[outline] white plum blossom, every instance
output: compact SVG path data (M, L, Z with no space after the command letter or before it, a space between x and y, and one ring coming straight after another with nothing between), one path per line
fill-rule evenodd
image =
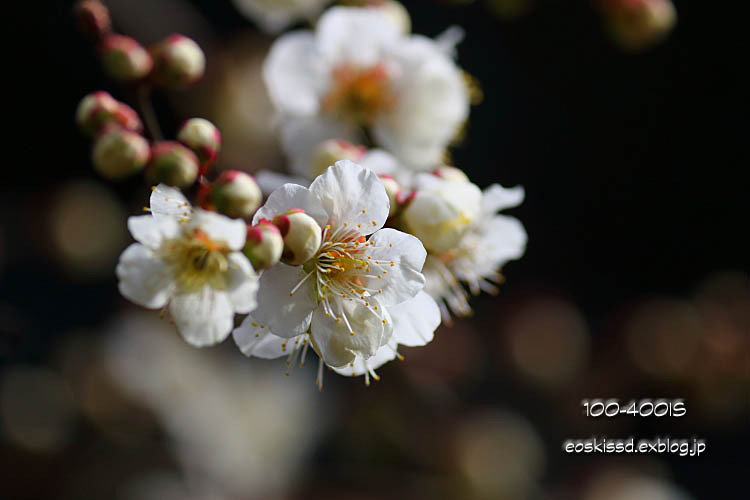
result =
M366 385L370 385L370 377L380 380L375 370L386 363L396 358L405 359L398 351L398 346L416 347L423 346L433 340L434 333L441 321L440 311L436 302L425 292L419 292L414 298L400 304L389 307L389 312L393 325L393 335L386 345L380 347L373 357L368 358L358 355L346 366L332 369L337 373L347 376L364 376ZM304 366L311 340L310 334L304 334L290 338L281 337L273 333L249 314L240 326L233 331L234 342L246 356L267 359L274 359L286 356L287 376L299 360L300 366ZM322 390L322 373L323 365L319 364L318 385Z
M325 140L337 138L361 144L364 130L368 130L376 144L392 153L408 168L422 170L433 168L439 164L447 147L467 119L469 108L469 97L463 74L451 58L444 44L422 36L403 34L378 9L333 7L322 15L314 31L297 31L284 35L275 42L264 65L264 77L271 100L279 113L281 141L292 162L294 172L299 175L308 168L316 147Z
M258 278L247 258L241 253L246 234L246 223L214 213L192 208L182 195L175 189L161 185L153 191L151 199L152 214L130 217L128 221L129 230L136 241L123 252L116 269L120 292L131 301L149 309L159 309L167 307L180 333L187 342L195 346L206 346L222 342L232 330L234 313L248 313L255 307Z
M522 224L515 218L496 213L507 208L518 206L524 199L523 187L505 188L495 183L483 191L479 213L464 235L453 249L443 252L431 252L426 259L423 271L426 279L425 290L438 302L445 322L450 322L450 312L458 316L465 316L471 313L471 308L468 303L468 295L461 282L465 283L473 295L483 291L493 294L498 292L496 285L502 283L504 279L499 269L508 261L520 258L526 250L527 234Z
M315 180L308 189L299 185L287 184L274 191L253 220L270 219L294 209L301 209L323 228L320 248L311 259L299 266L289 266L281 263L262 272L258 297L258 306L244 325L257 323L258 333L267 329L275 336L258 337L260 344L250 348L246 341L237 341L242 350L263 358L266 346L275 354L280 349L294 354L299 346L304 357L308 342L320 357L319 380L321 384L323 363L334 368L342 368L363 361L365 365L395 338L401 338L392 312L419 295L424 285L424 276L420 273L427 253L417 238L394 229L382 229L389 213L389 200L382 183L374 172L346 160L338 162ZM418 334L428 342L439 322L439 312L422 298L411 305L411 313L424 318ZM405 331L413 325L399 320Z
M260 28L269 33L277 33L298 21L314 19L331 0L233 0L235 7L244 15L259 24Z

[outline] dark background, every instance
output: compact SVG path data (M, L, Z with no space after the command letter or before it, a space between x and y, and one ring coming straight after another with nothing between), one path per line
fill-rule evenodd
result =
M563 455L557 448L572 428L554 420L561 408L575 408L581 397L684 397L681 386L663 386L630 374L628 364L614 363L615 376L601 369L618 349L617 330L623 309L646 296L688 297L701 280L717 270L749 271L748 184L744 118L746 87L740 89L739 73L747 61L745 29L727 3L677 2L678 25L666 42L641 54L624 54L606 37L599 14L586 1L540 2L529 14L512 22L489 16L481 1L463 7L419 0L404 2L411 12L414 32L434 37L452 23L465 27L466 37L459 47L459 64L481 82L485 100L472 110L466 141L454 151L454 161L481 187L500 181L504 186L524 185L527 195L524 204L511 212L523 222L530 236L526 256L506 268L507 281L499 298L482 297L474 303L484 345L495 346L493 334L502 322L501 315L534 295L553 295L578 305L592 329L592 352L588 382L569 390L568 400L541 395L510 373L479 376L455 388L462 406L503 404L519 410L540 430L549 454L545 483L569 482L609 456L581 457ZM0 299L3 320L0 326L0 363L46 363L63 340L61 332L101 325L121 304L114 275L86 281L72 280L51 258L38 237L40 212L49 209L49 198L59 184L72 178L96 178L88 159L89 144L76 130L72 118L80 97L98 88L117 90L100 71L88 41L77 33L68 13L72 2L49 1L27 6L34 12L2 21L12 37L6 48L4 142L0 203ZM679 426L708 440L708 453L702 458L663 457L676 482L697 498L746 498L747 426L699 422L691 429L689 420ZM82 450L102 439L84 422L76 430L76 443L57 457L38 457L0 443L0 479L10 498L52 498ZM368 476L351 474L349 457L341 457L339 443L357 430L348 430L324 442L315 452L310 469L298 488L304 498L306 485L321 483L323 492L368 488ZM225 1L197 0L192 2L213 28L218 43L254 28ZM386 381L365 396L353 380L335 380L333 387L362 406L396 398L427 418L436 408L388 393L390 381L401 380L397 368L388 368ZM411 459L383 449L359 457L361 463L414 465ZM671 422L642 421L630 430L642 436L674 433ZM168 124L185 119L157 94L157 109ZM131 181L114 189L131 207L141 181ZM581 416L576 428L585 436L595 433ZM28 495L29 477L45 478Z

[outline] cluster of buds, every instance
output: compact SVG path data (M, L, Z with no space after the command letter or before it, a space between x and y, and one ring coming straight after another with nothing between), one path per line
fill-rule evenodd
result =
M97 91L87 95L80 101L76 113L76 122L83 133L93 140L92 160L95 168L103 177L114 180L125 178L146 168L147 180L153 184L162 183L181 188L190 187L200 175L204 175L218 157L221 140L219 131L212 123L204 119L196 118L186 121L178 134L179 141L158 141L151 145L141 134L144 126L137 113L128 105L115 99L106 91Z
M144 168L150 157L149 143L139 134L142 130L142 123L136 112L129 106L115 99L108 92L98 91L85 96L81 101L76 112L76 121L82 132L95 141L92 151L92 161L96 170L103 176L110 179L120 179L136 173Z
M322 244L322 230L319 224L302 209L294 208L277 215L272 220L262 219L255 225L248 226L246 243L243 251L256 270L266 269L280 262L292 266L299 266L310 260L316 253Z
M126 83L139 82L149 79L152 83L167 89L181 89L199 80L203 75L205 68L205 55L197 43L182 35L170 35L149 50L132 38L112 31L110 15L106 6L100 0L81 0L74 6L74 13L80 29L94 40L97 45L102 66L106 73L115 80Z
M599 6L613 40L624 50L635 51L643 50L661 41L673 28L677 19L676 10L671 0L599 0Z

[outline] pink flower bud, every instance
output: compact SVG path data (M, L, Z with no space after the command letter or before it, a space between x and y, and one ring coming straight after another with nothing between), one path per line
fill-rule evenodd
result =
M157 83L166 88L173 89L180 89L186 87L200 79L204 75L205 65L205 56L199 45L191 39L182 35L175 34L160 42L153 50L155 66L154 71L154 76Z
M94 145L92 152L92 161L97 172L106 178L116 180L129 176L141 170L148 162L150 151L148 142L140 135L117 126L110 126L101 133Z
M113 78L125 82L129 82L141 79L149 74L153 66L153 61L148 51L135 40L129 37L117 34L109 34L103 41L101 47L101 59L104 69Z
M337 161L344 160L358 161L366 154L367 150L364 146L356 145L341 139L330 139L321 143L318 147L314 155L312 162L312 175L315 177L324 173L330 166L334 165Z
M274 217L273 222L279 229L284 242L284 246L281 261L289 265L302 265L313 257L320 247L322 240L322 230L315 220L300 209L292 209Z
M234 218L249 218L260 205L262 200L262 192L252 176L244 172L236 170L223 171L216 181L201 193L201 203L205 206L211 206L221 213Z
M255 270L259 270L269 268L278 263L281 258L284 247L284 242L279 229L266 219L262 219L256 226L248 226L246 244L242 252L247 256Z
M83 132L92 138L106 126L113 123L131 131L138 132L142 131L142 124L136 112L124 103L118 101L105 91L98 91L87 95L80 102L76 112L76 122Z
M181 127L177 136L178 140L193 150L198 156L202 163L213 163L217 160L221 145L221 135L217 127L208 120L200 118L193 118L186 121Z
M148 181L152 184L164 183L168 185L180 188L185 188L193 184L197 178L199 165L197 157L192 151L175 141L164 141L153 144L151 150L151 157L147 170Z
M106 6L98 0L79 0L74 8L74 13L79 29L85 34L93 39L97 40L111 32L111 21L109 11Z

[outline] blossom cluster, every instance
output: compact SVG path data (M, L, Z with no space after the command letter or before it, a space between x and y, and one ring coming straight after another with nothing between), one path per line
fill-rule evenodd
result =
M121 179L143 170L152 189L146 214L128 218L128 228L136 241L123 251L116 269L121 294L134 303L169 314L185 341L197 347L218 344L231 335L244 355L261 358L286 358L287 371L306 360L311 349L319 359L317 384L322 388L325 367L343 375L379 379L375 370L390 360L401 358L400 346L423 346L431 341L440 323L471 313L470 294L498 292L504 263L522 256L526 245L526 231L517 219L497 213L523 202L524 188L504 188L496 183L482 191L458 168L447 163L449 147L464 128L476 88L454 59L462 31L452 27L435 40L411 33L407 10L395 2L357 2L351 6L333 6L321 14L312 29L284 33L274 42L265 61L263 77L277 115L274 122L290 166L288 174L261 170L256 178L236 169L216 173L222 138L214 124L200 117L187 120L176 133L176 140L164 141L145 99L139 113L102 90L85 96L77 112L77 123L94 141L92 157L96 170L107 179ZM104 55L105 68L115 77L122 76L110 69L147 57L154 60L126 79L147 94L152 85L172 89L196 82L203 70L203 55L198 66L182 35L173 35L151 52L135 50L131 42L121 46L117 56ZM99 1L85 0L76 5L84 25L95 34L106 55L113 45L106 9ZM301 11L315 16L324 6L308 2ZM250 11L264 2L246 2Z

